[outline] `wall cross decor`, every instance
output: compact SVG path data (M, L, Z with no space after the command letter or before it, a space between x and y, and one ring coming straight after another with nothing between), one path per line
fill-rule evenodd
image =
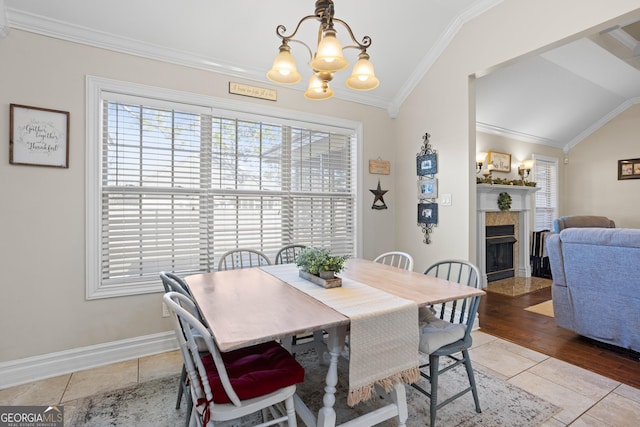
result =
M418 177L418 196L419 202L417 206L417 222L421 229L424 235L423 243L427 244L431 243L431 234L438 221L438 205L436 200L438 191L438 184L435 175L438 170L437 153L431 146L429 141L430 135L426 132L423 138L423 145L421 150L416 157L416 168Z

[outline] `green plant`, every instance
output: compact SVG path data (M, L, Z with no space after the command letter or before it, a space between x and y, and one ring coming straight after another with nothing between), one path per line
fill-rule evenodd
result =
M498 206L501 211L508 211L511 207L512 199L510 195L506 192L501 192L498 197Z
M320 273L320 271L327 271L340 272L344 267L344 263L349 257L348 255L342 256L334 256L330 254L328 250L315 248L311 247L307 247L300 252L295 261L296 265L303 270L316 275Z

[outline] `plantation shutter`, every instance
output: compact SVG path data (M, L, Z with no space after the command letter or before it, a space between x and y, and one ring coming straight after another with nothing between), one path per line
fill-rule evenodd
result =
M126 97L114 95L110 101L108 95L103 102L101 209L101 284L107 286L117 286L125 283L157 281L158 272L165 270L185 274L214 270L221 255L232 248L260 249L273 259L281 246L296 243L326 248L336 255L354 254L355 248L355 158L355 137L352 131L317 130L288 121L265 118L240 119L212 113L199 107L173 106L161 101L137 103Z
M534 179L536 186L540 188L535 194L535 220L534 231L552 230L553 226L553 220L557 218L558 212L558 166L557 159L546 159L535 157Z

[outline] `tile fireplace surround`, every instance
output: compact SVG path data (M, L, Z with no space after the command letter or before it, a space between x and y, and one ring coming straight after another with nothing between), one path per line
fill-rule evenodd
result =
M536 187L503 185L477 184L477 265L480 270L483 288L487 288L486 267L486 225L514 224L516 228L516 236L517 242L514 247L514 251L517 255L514 259L515 276L520 277L531 277L530 256L530 245L532 225L532 212L534 207L532 195L540 189ZM497 200L500 192L506 192L510 195L512 200L510 211L500 211Z

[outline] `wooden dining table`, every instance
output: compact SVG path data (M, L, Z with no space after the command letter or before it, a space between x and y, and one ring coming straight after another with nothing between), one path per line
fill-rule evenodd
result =
M338 359L345 343L345 338L349 330L350 318L260 268L247 268L186 276L185 280L199 309L210 328L214 339L221 351L228 351L268 341L312 333L321 330L327 331L327 346L330 359L327 369L326 383L321 385L324 389L323 405L316 417L298 397L296 401L296 411L307 426L332 427L336 425L336 414L334 409L336 385L338 380ZM482 290L363 259L354 258L348 260L340 276L413 302L419 307L484 294ZM342 426L369 426L397 416L399 426L405 425L407 414L406 398L404 384L397 384L393 387L391 403L380 409L346 422Z

